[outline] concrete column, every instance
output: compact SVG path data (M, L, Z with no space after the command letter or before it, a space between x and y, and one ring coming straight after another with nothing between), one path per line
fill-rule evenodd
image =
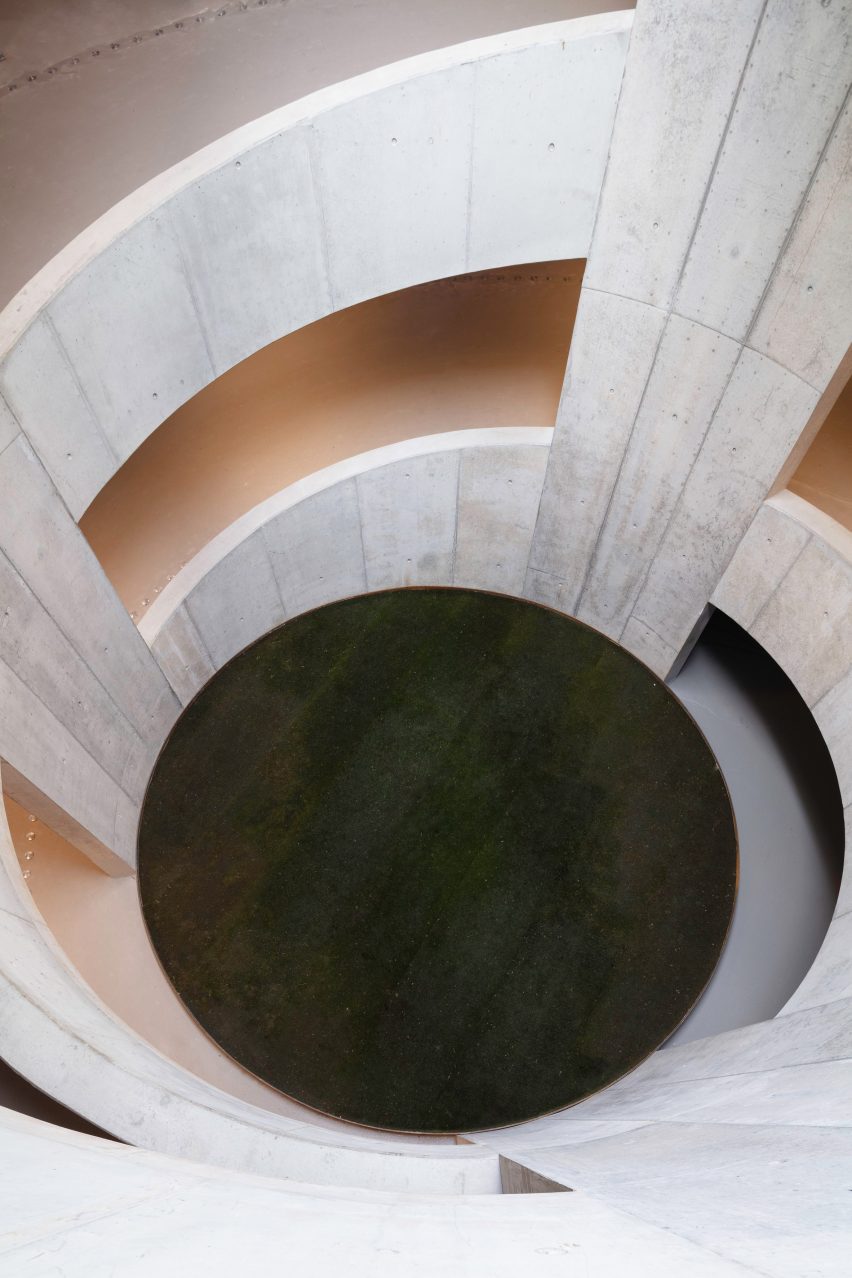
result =
M828 384L852 334L848 279L852 262L842 209L848 210L850 37L846 5L795 0L642 1L638 7L549 465L526 580L527 595L571 612L619 640L663 675L669 671L699 621L714 587Z
M0 692L3 710L0 720L0 759L4 760L3 784L16 799L36 812L110 872L128 872L135 858L135 820L149 768L178 710L179 703L27 439L16 429L0 453Z

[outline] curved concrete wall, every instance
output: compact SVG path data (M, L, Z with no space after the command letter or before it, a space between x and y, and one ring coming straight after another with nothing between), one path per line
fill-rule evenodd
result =
M456 432L389 445L319 471L255 507L212 540L163 591L139 625L181 703L186 704L212 674L246 646L288 618L335 600L395 586L459 585L512 594L521 593L552 430L494 428Z
M844 5L732 0L683 6L679 0L643 0L637 12L530 564L527 591L533 597L570 611L619 640L664 675L688 642L725 567L812 415L852 339L852 240L843 230L850 208L852 135L848 11Z
M286 332L352 302L434 278L516 261L585 256L591 234L632 13L585 19L483 40L382 69L276 112L215 143L125 200L69 246L0 315L0 564L15 606L0 634L0 687L7 711L0 721L0 748L11 793L108 869L119 873L132 863L133 815L160 739L177 715L177 702L73 521L120 464L175 408L225 369Z
M852 822L852 571L852 533L794 494L785 491L769 499L760 509L712 597L712 602L739 622L770 652L797 686L808 703L830 749L838 777L846 822L848 848ZM852 997L852 858L847 857L835 917L815 965L784 1011L794 1011Z
M460 544L433 515L454 479L444 453L400 459L367 478L341 476L323 524L353 530L368 482L374 521L367 555L340 540L336 580L327 583L316 554L320 530L293 504L234 546L213 572L218 599L198 579L155 644L172 686L106 585L72 520L82 503L172 406L268 335L271 316L253 308L254 291L280 267L279 244L264 221L247 223L246 241L227 235L233 193L268 153L288 181L272 189L284 214L292 191L322 202L326 238L307 242L271 329L326 307L438 274L484 266L488 243L505 253L503 206L517 209L518 256L584 256L598 189L589 169L575 200L565 170L554 188L535 168L529 222L515 197L519 179L501 162L502 130L517 124L532 156L559 157L577 132L552 137L547 111L522 111L522 73L567 94L564 56L611 66L613 106L625 31L620 18L606 29L578 25L563 37L521 35L472 66L470 51L417 67L379 73L351 104L332 90L280 137L249 129L250 154L203 156L98 227L17 301L4 320L6 363L0 437L4 498L0 540L15 606L4 632L2 755L12 749L19 785L41 785L107 860L113 848L130 860L138 795L155 749L186 695L252 631L361 581L385 584L404 573L456 573ZM560 415L526 572L526 592L600 625L665 674L714 599L735 609L795 678L827 734L848 805L849 557L832 533L783 523L776 564L766 553L765 522L790 513L766 496L791 449L801 437L850 341L849 206L848 7L793 0L644 0L637 14ZM488 1153L372 1148L368 1139L325 1145L198 1084L118 1026L69 971L9 880L4 886L3 1022L17 1068L103 1125L161 1148L304 1177L436 1189L494 1187L497 1150L585 1192L559 1214L579 1233L601 1201L652 1233L657 1273L681 1246L673 1271L842 1274L849 1261L848 1170L852 1162L848 887L816 966L780 1017L659 1054L608 1092L541 1123L480 1137ZM214 617L222 602L244 603L233 574L251 572L266 583L254 614L239 606L227 632ZM484 528L507 509L484 471L469 505ZM471 560L484 575L504 567L495 538ZM405 218L395 197L401 183L415 197L422 172L430 181ZM356 174L365 180L347 218L338 204ZM237 298L237 340L224 320L225 289ZM479 94L489 82L496 96L482 113ZM564 221L568 230L556 249L546 240ZM125 313L127 289L141 304ZM372 138L355 165L355 144ZM292 235L305 231L293 209Z
M124 1141L173 1155L316 1184L338 1184L429 1193L491 1193L500 1190L496 1155L473 1148L384 1141L381 1136L345 1132L263 1110L224 1093L171 1062L135 1034L101 1003L70 965L35 909L12 850L5 814L0 814L0 1021L4 1057L14 1069L52 1097L63 1097L69 1107Z
M214 539L169 585L143 619L144 634L183 704L230 657L288 616L366 590L413 584L462 584L517 593L522 585L552 431L521 428L459 432L391 445L319 472L261 504ZM132 1143L234 1167L314 1181L433 1192L494 1192L500 1187L496 1155L473 1148L413 1143L319 1126L307 1119L269 1113L223 1093L164 1058L117 1019L84 984L62 954L23 884L4 818L0 836L0 906L6 920L0 953L4 1056L16 1070L102 1128ZM129 838L134 850L138 803L129 815Z

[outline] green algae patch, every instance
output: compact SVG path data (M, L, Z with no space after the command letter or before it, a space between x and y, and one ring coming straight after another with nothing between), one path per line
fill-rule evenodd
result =
M144 805L139 836L139 878L144 915L160 960L178 993L203 1028L237 1061L283 1092L316 1109L357 1123L408 1131L455 1132L515 1123L568 1105L618 1079L662 1042L690 1010L718 960L732 914L737 874L736 834L727 790L707 742L678 701L652 673L614 643L576 621L524 601L472 591L437 589L386 591L336 603L289 621L229 662L183 713L157 763Z

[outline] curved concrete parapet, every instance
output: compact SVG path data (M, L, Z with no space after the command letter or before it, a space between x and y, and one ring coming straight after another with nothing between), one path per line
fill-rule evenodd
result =
M785 491L770 498L758 512L712 597L712 602L735 619L766 648L794 682L811 709L832 754L844 807L848 849L852 832L852 533L793 493ZM808 976L787 1005L787 1012L852 998L852 857L847 856L835 916L822 948Z
M460 584L517 593L521 588L552 431L521 428L457 432L391 445L320 471L258 506L215 538L169 585L143 619L143 633L183 703L232 655L287 617L338 598L395 585ZM237 1168L310 1181L440 1193L496 1192L500 1186L496 1155L468 1146L431 1146L319 1127L309 1121L273 1115L222 1093L167 1060L125 1026L82 984L38 916L20 875L4 821L0 837L2 901L7 921L0 944L0 1006L3 1010L4 1056L20 1073L104 1129L136 1144ZM138 803L128 810L127 844L134 847Z
M513 263L587 256L632 18L626 11L533 28L415 57L324 90L231 133L150 182L99 219L40 272L0 315L0 391L75 518L149 432L207 383L268 343L338 308L434 279Z
M4 1058L18 1072L51 1096L62 1097L70 1108L126 1142L182 1157L198 1159L220 1166L313 1183L443 1194L500 1192L497 1156L471 1147L384 1141L381 1136L321 1127L304 1120L270 1113L222 1092L168 1060L127 1027L92 993L68 962L34 907L20 874L4 816L0 815L0 1014Z
M0 573L15 607L0 636L0 748L13 794L111 872L126 872L133 860L133 814L160 741L179 705L74 521L122 462L173 410L227 368L283 334L357 300L459 272L551 257L583 257L588 249L632 18L629 12L559 23L423 55L323 91L232 133L140 189L83 233L23 290L0 316Z
M373 590L412 585L459 585L512 594L521 592L552 431L546 428L499 428L453 432L389 445L338 463L295 483L235 521L199 553L160 594L139 625L180 701L186 704L214 672L239 651L284 620L325 603Z

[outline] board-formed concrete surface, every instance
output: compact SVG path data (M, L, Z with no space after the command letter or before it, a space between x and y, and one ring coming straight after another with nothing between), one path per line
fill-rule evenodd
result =
M526 592L601 627L665 675L676 663L733 552L797 442L847 349L852 331L852 250L839 225L848 220L852 121L847 97L852 71L848 7L734 0L691 6L685 22L678 0L646 0L637 11L531 559Z
M765 606L741 601L749 629L771 647L813 706L831 748L849 818L849 555L833 528L797 514L809 538L785 528L775 569L756 523L778 475L819 417L849 343L849 12L847 3L640 0L613 132L601 127L595 177L574 194L560 256L590 256L583 299L525 589L570 611L610 613L624 643L662 674L675 665L717 591L766 581ZM850 1245L850 900L847 874L834 923L813 971L775 1019L662 1052L603 1096L543 1123L483 1138L483 1148L423 1152L316 1136L222 1097L152 1051L88 993L34 913L3 831L2 1005L4 1041L15 1069L116 1133L167 1152L295 1178L418 1192L497 1189L500 1152L576 1191L556 1196L559 1230L538 1223L534 1259L497 1198L488 1201L488 1273L570 1265L594 1272L758 1272L784 1278L847 1274ZM80 537L74 520L121 458L242 346L222 330L214 284L197 300L186 283L209 243L192 241L192 188L214 168L243 178L241 149L276 148L264 124L181 169L179 193L165 179L84 236L4 314L2 551L34 598L23 637L15 615L3 650L3 771L21 796L98 856L132 858L135 800L154 755L153 741L180 704ZM437 90L450 90L470 127L475 93L468 53L374 75L352 108L384 128L369 141L413 188L424 164L447 213L425 198L412 208L414 244L365 242L363 227L333 226L331 290L357 297L359 282L345 253L364 251L364 287L401 287L442 269L462 244L452 175L463 173ZM93 1273L91 1234L64 1228L69 1213L85 1212L94 1145L73 1137L85 1160L62 1161L42 1146L31 1164L9 1134L7 1148L26 1170L17 1183L36 1206L37 1226L80 1272ZM114 703L106 723L82 697L78 717L101 736L119 716L131 725L107 772L61 719L69 714L24 650L56 652L58 627L69 672L83 660ZM222 1224L234 1225L231 1189L164 1235L149 1195L141 1227L181 1268L209 1242L227 1259ZM433 1273L466 1237L453 1204L404 1201L398 1220L414 1230ZM628 23L566 40L566 63L597 55L611 76L600 100L582 104L591 118L614 110ZM144 1248L131 1215L109 1195L95 1207L105 1267ZM327 1270L355 1256L353 1236L323 1198L315 1226L295 1225ZM332 183L346 175L346 114L339 90L316 102L325 115L320 160ZM528 140L533 185L564 146L533 114ZM554 223L522 208L516 261L538 257ZM392 131L403 80L422 107L421 130ZM358 193L357 207L379 227L399 226L398 210L375 206L382 185ZM111 270L150 287L150 304L129 313ZM275 581L300 583L285 543L269 547ZM186 193L187 222L180 233L160 211L165 195ZM562 38L552 33L501 44L510 59ZM517 182L495 173L495 196L518 212ZM163 1212L174 1222L181 1174L171 1166ZM386 1263L372 1217L365 1269ZM111 1148L110 1176L147 1156ZM610 600L597 568L617 562L618 595ZM198 630L185 622L176 637L195 661ZM41 1243L13 1260L56 1267ZM89 262L100 292L88 299L76 272ZM305 176L298 145L285 155L294 184ZM643 536L633 541L630 507L640 491ZM448 160L439 181L428 152L430 136ZM485 217L479 225L505 249L501 219ZM30 555L37 526L48 530L42 558ZM566 173L551 167L554 193L571 185ZM393 1229L394 1204L382 1203L381 1228ZM203 304L211 326L206 342L195 321ZM491 119L502 128L506 79ZM387 118L370 115L381 94L392 108ZM213 615L209 599L195 611L201 626ZM239 281L238 251L222 276ZM64 304L76 291L89 319ZM289 120L304 135L309 122L295 110ZM635 485L646 465L654 492ZM252 340L264 329L247 307ZM260 1209L277 1222L278 1197ZM570 115L571 75L561 77ZM144 375L146 346L158 362ZM217 211L204 210L211 238ZM112 326L108 299L123 312Z
M41 673L0 648L8 712L0 727L0 755L30 787L14 782L12 794L55 822L59 811L63 835L119 873L133 865L131 807L157 754L150 741L178 707L74 521L117 468L172 411L227 368L286 332L352 302L473 269L506 265L506 236L516 263L587 255L632 16L630 12L558 23L425 54L329 88L244 126L147 184L85 231L26 286L0 315L0 397L4 435L18 425L0 456L0 548L40 604L26 635L30 650L60 646L67 666L80 657L103 684L111 708L87 701L72 721ZM102 767L76 729L84 719L107 741L118 719L128 719L130 738ZM526 85L548 86L550 116L528 110ZM513 168L507 171L494 138L504 139L510 122ZM501 217L474 221L473 209L498 204ZM536 202L515 199L518 180L533 184ZM27 558L50 530L50 554Z

